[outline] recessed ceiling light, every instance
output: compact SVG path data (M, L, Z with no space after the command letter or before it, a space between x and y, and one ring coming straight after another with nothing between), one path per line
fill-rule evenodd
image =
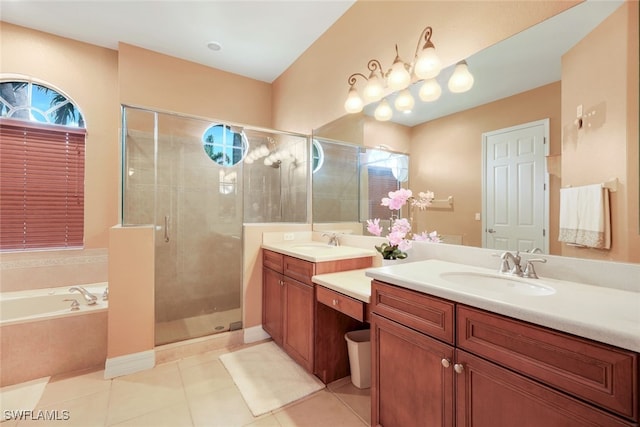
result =
M207 46L210 50L215 51L220 51L222 48L221 44L219 42L215 41L212 41L208 43L207 42Z

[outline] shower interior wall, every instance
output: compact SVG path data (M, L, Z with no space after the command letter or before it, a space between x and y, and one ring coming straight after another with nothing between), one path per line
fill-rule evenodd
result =
M242 163L232 167L223 167L212 161L204 151L201 138L205 130L215 122L164 113L125 108L126 119L123 184L123 224L156 224L155 263L156 267L155 294L156 345L225 331L238 326L241 319L242 259L242 222L293 222L306 220L307 178L307 139L300 136L245 129L250 151L264 144L273 151L286 149L294 157L287 157L278 168L266 166L262 158L250 164Z

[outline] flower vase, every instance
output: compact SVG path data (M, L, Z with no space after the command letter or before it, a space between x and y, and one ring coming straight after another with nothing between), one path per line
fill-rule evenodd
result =
M409 258L406 258L402 259L382 259L382 266L384 267L388 266L392 266L408 262Z

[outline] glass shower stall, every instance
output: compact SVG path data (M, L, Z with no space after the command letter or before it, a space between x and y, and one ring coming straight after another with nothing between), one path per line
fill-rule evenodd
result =
M242 328L243 223L252 222L306 222L309 139L305 136L237 126L206 119L125 106L122 110L123 123L122 134L122 226L149 224L155 226L155 344L160 345Z

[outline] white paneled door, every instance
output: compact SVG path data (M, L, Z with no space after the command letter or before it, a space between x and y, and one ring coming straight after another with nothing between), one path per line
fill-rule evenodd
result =
M545 156L548 152L549 121L546 119L486 133L482 135L484 171L483 194L483 247L504 250L526 252L538 247L548 254L548 179L545 169Z

